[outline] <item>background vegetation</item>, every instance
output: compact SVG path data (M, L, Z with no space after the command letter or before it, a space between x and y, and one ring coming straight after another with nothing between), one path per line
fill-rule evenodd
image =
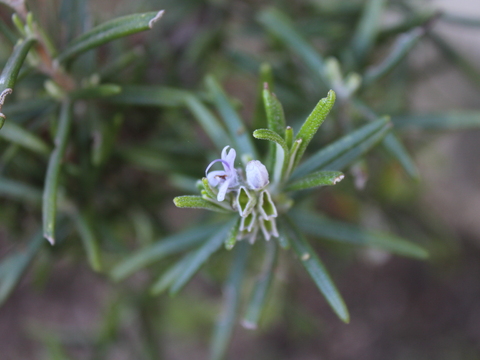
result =
M27 1L1 1L0 89L13 88L0 110L7 117L0 131L0 340L2 359L194 359L221 358L225 351L228 359L476 359L480 355L479 254L478 128L480 124L477 55L453 42L447 30L478 32L480 21L465 11L440 11L435 4L421 1L188 1ZM277 264L268 272L274 280L262 308L257 330L247 330L240 325L253 286L262 269L264 240L260 238L250 252L249 265L235 304L222 288L236 272L232 252L220 248L176 297L151 293L161 276L186 255L191 248L178 246L165 250L165 241L180 242L184 230L223 219L202 210L175 209L173 197L197 192L195 184L211 160L219 157L216 124L229 123L221 104L238 113L249 133L267 123L260 92L266 81L282 103L288 123L297 130L318 101L334 88L338 102L309 147L309 155L385 115L391 116L393 127L370 142L363 141L341 151L353 154L342 168L347 178L339 184L295 201L304 208L322 214L322 218L294 217L329 270L350 311L350 325L339 321L291 251L280 250ZM232 303L240 316L222 327L234 329L233 338L212 336L216 317ZM219 105L208 78L216 80L229 98ZM420 258L416 249L427 249L428 261L399 257L384 250ZM254 140L262 155L268 148L259 140ZM166 9L162 17L152 24L160 9Z

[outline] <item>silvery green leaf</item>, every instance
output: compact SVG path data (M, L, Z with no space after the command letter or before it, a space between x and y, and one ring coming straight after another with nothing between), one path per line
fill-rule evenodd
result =
M250 245L244 241L237 245L233 251L233 261L224 289L224 298L222 310L215 325L211 346L210 360L223 360L233 332L240 304L242 284L245 276L247 262Z
M363 229L355 225L336 220L332 220L324 216L298 209L290 215L300 229L306 233L316 237L354 244L374 247L400 255L420 259L424 259L428 257L428 253L420 246L394 235L373 231Z
M62 53L60 53L56 60L60 62L64 62L88 50L99 46L115 39L123 37L142 31L151 29L156 21L163 15L164 11L163 10L158 12L151 12L140 14L135 14L121 17L109 21L103 24L97 26L76 38L70 43Z
M292 243L292 247L298 258L309 274L325 298L339 318L346 323L348 323L350 319L348 310L343 299L331 278L325 267L311 246L298 229L294 228L291 221L288 228L289 237Z
M72 121L72 105L69 100L63 102L59 119L59 123L56 136L55 137L55 148L52 152L49 159L45 181L43 196L43 204L42 208L43 218L43 228L44 236L53 246L55 242L55 228L57 212L57 196L59 184L59 180L63 157L67 146L70 129Z
M296 136L295 140L302 140L302 141L297 152L294 164L294 168L299 163L308 145L313 137L314 136L334 105L336 96L334 90L329 90L327 97L320 100L315 107L312 112L307 118L299 131Z
M303 177L294 181L286 187L285 191L291 191L307 189L314 187L323 186L329 186L334 185L341 181L344 177L343 173L336 171L318 171Z
M174 203L178 208L184 208L205 209L218 212L228 213L229 211L222 207L210 201L205 199L200 196L180 196L174 198Z

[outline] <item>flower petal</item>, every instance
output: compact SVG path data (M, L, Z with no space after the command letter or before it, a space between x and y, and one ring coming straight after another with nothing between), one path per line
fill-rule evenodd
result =
M228 164L231 170L235 169L234 168L234 164L236 156L236 152L235 149L231 148L227 155L226 146L226 148L223 149L222 154L222 160L225 160Z
M221 184L219 188L219 192L217 196L217 200L221 202L222 201L224 201L226 193L230 184L230 179L227 179L226 181Z
M214 187L218 185L219 183L223 183L225 181L225 177L228 175L223 171L211 171L211 172L207 174L207 179L210 185Z

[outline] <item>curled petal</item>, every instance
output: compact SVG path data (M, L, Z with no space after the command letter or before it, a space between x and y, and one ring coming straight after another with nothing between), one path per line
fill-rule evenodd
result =
M206 169L206 174L208 178L208 171L215 163L220 162L224 165L224 169L229 172L230 168L228 164L225 160L221 159L216 159L209 164Z

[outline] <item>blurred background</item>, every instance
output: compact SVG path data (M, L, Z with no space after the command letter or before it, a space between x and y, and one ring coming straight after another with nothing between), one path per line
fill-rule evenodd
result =
M252 359L339 360L432 359L480 359L480 166L478 162L480 131L471 126L467 130L411 129L400 135L420 172L420 181L411 180L396 163L385 161L385 155L375 154L369 160L370 177L364 190L355 189L351 173L341 186L323 192L316 206L334 217L356 222L368 228L393 231L426 247L432 256L425 262L393 256L378 250L337 247L327 242L315 243L351 311L351 324L344 324L336 318L317 289L298 267L288 263L277 271L273 296L262 325L254 332L237 325L227 359ZM296 2L280 1L173 0L157 1L60 1L46 0L27 3L42 27L62 46L84 30L109 19L131 13L166 9L164 17L152 31L135 35L101 48L94 54L103 67L115 59L116 54L132 50L135 55L128 68L111 76L122 84L147 84L201 91L203 77L210 72L220 78L228 93L240 102L242 116L251 124L255 108L258 68L263 61L271 63L278 81L277 94L284 104L288 120L299 121L325 93L315 85L301 60L280 43L259 20L259 13L273 5L285 13L320 54L341 58L341 48L347 47L366 1L305 0ZM207 359L211 327L220 309L222 260L214 261L175 298L150 296L145 289L152 274L143 270L120 284L112 281L106 272L95 273L89 268L79 244L42 249L15 290L0 309L0 359ZM431 18L428 35L412 48L404 61L381 82L365 92L364 97L379 113L391 115L466 112L480 118L480 3L469 0L404 1L391 0L380 18L383 32L363 67L367 67L385 55L403 23L405 32ZM105 263L114 264L124 253L160 236L180 229L201 218L200 211L174 209L171 199L183 191L176 189L162 162L169 162L183 152L211 151L211 146L187 112L175 107L127 107L120 103L99 106L99 114L121 110L125 116L117 146L97 190L109 192L102 201L103 217L114 223L121 237L103 228L105 238L122 238L117 242L104 239ZM0 256L7 256L25 233L32 233L39 221L39 208L7 198L0 199ZM154 155L142 157L147 151L125 154L125 149L147 141ZM204 162L192 159L193 164L182 175L202 177ZM79 74L89 72L88 53L74 64ZM11 11L2 5L0 17L10 27ZM28 83L15 100L29 100ZM8 47L2 37L2 62L8 58ZM28 178L41 186L43 172ZM9 144L0 138L3 153ZM156 157L154 152L167 150L166 155ZM32 159L35 168L42 160ZM87 15L77 22L83 10Z

